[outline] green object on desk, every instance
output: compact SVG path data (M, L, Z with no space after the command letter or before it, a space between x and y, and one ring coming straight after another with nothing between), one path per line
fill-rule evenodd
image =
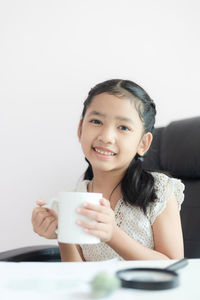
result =
M98 274L97 274L90 283L91 283L92 291L92 296L95 298L100 298L106 296L110 294L121 286L121 282L114 274L110 274L106 272L102 272Z

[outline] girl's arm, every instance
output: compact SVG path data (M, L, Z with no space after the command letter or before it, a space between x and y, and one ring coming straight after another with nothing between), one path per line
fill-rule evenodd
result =
M157 217L153 225L152 225L154 237L155 250L150 249L142 245L130 237L123 231L118 227L114 233L112 238L107 244L115 250L122 257L127 260L148 260L171 259L180 259L184 257L183 242L181 225L179 212L176 200L174 194L167 202L165 210Z
M61 257L62 262L79 262L84 260L84 258L82 252L82 251L79 245L71 244L59 243L59 246Z
M169 200L167 201L165 210L158 216L152 226L154 235L154 239L155 249L160 252L164 253L166 255L170 258L175 259L184 258L184 251L183 238L180 214L177 203L176 198L173 194Z
M167 202L165 210L157 217L152 227L154 236L155 250L153 250L144 246L129 236L115 224L114 213L107 202L103 198L102 205L105 207L97 208L94 212L94 205L92 208L89 204L86 209L82 209L82 214L93 218L100 223L82 222L81 226L83 226L87 232L96 236L100 237L101 241L105 242L122 257L126 260L148 260L171 259L178 259L183 258L184 254L183 249L183 242L180 218L180 216L175 196L173 194Z
M33 210L32 217L33 230L39 235L46 238L51 239L55 239L57 238L57 234L55 232L56 229L58 224L57 215L55 211L42 207L47 202L40 200L36 202L38 206L39 204L39 207L37 207ZM84 260L81 248L77 245L69 244L59 243L59 247L61 255L61 260L64 261L82 261Z

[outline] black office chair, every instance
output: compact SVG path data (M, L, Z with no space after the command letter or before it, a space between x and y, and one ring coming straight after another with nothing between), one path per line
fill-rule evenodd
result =
M39 245L35 246L23 247L11 250L5 251L0 253L0 261L15 262L60 262L61 260L60 254L58 246L54 245Z
M168 126L155 129L154 138L150 149L147 153L143 163L145 168L149 170L160 170L169 172L173 177L181 179L185 186L185 199L182 205L181 214L181 218L183 233L185 253L185 257L190 258L200 258L200 117L196 117L172 122Z
M182 205L181 214L185 252L185 257L190 258L200 258L200 117L196 117L178 121L174 121L165 127L156 128L152 145L145 158L143 163L145 168L149 170L159 170L169 172L173 177L181 179L185 186L185 199ZM60 261L60 255L58 247L46 245L47 246L38 246L26 247L7 251L0 254L0 261L12 261L16 262L23 261L44 261L49 262Z

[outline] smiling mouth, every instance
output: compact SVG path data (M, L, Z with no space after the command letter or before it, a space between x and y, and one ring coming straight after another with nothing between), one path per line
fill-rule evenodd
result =
M93 150L98 153L104 155L110 156L114 156L117 154L113 152L105 151L101 150L94 147Z

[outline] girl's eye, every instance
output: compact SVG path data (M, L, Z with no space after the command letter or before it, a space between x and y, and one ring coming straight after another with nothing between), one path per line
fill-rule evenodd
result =
M98 125L102 124L102 122L96 119L94 119L90 121L92 123Z
M130 131L130 129L126 126L122 126L124 125L120 126L119 125L119 129L125 131Z

